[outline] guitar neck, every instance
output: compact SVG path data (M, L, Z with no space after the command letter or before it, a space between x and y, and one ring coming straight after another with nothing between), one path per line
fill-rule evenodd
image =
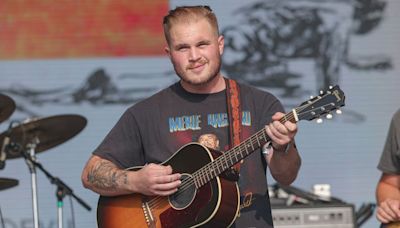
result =
M264 128L263 128L238 145L227 151L213 161L204 166L200 169L193 173L195 183L198 188L202 186L248 156L257 149L261 147L266 143L271 141ZM301 105L285 115L279 120L282 124L288 121L293 122L297 122L300 120L312 120L318 118L323 115L328 114L334 110L340 111L338 108L344 105L345 96L342 90L337 85L332 87L326 92L321 91L319 96L313 97L309 100L302 103Z
M242 142L238 145L225 152L219 157L202 168L196 171L193 175L196 180L197 187L200 187L211 180L219 175L245 158L262 146L271 141L270 137L266 134L265 127L257 132L247 139ZM282 124L288 121L294 122L298 122L296 111L294 108L292 111L288 113L279 120Z

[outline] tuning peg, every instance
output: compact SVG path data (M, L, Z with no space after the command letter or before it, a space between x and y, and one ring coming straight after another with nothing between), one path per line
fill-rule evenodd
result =
M320 118L319 118L315 120L317 121L316 122L319 124L320 124L324 121Z
M315 96L310 96L310 99L313 99L314 97Z
M334 116L330 113L329 112L326 116L327 119L332 119L333 117Z
M323 95L324 93L324 91L320 90L320 94Z
M338 115L342 114L342 111L339 109L337 109L336 112L336 114L340 114Z
M333 89L333 86L331 85L330 84L329 89Z

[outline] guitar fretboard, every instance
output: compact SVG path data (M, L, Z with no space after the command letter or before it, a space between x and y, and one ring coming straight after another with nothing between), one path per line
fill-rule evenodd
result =
M216 177L248 156L257 149L261 147L266 143L271 141L264 128L263 128L244 141L240 143L240 144L225 152L215 160L209 163L200 169L193 173L194 181L197 188L199 188L207 183L211 180ZM285 123L287 121L296 121L295 119L296 111L294 110L288 113L283 117L280 120L281 123Z

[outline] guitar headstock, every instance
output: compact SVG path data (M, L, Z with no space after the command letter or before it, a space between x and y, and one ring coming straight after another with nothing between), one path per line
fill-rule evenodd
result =
M335 110L340 114L341 113L340 108L345 105L345 97L344 92L340 89L338 85L331 87L325 92L321 91L320 95L314 97L309 100L304 102L298 107L295 110L299 120L310 120L317 119L326 114L328 118L331 117L331 112Z

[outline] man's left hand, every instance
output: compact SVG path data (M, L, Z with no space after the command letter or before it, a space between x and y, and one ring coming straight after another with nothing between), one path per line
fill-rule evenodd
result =
M289 143L292 142L297 132L297 124L289 121L282 123L279 121L285 114L280 112L276 112L272 117L272 122L265 127L267 133L270 138L271 138L274 149L280 151L285 151L286 148Z

